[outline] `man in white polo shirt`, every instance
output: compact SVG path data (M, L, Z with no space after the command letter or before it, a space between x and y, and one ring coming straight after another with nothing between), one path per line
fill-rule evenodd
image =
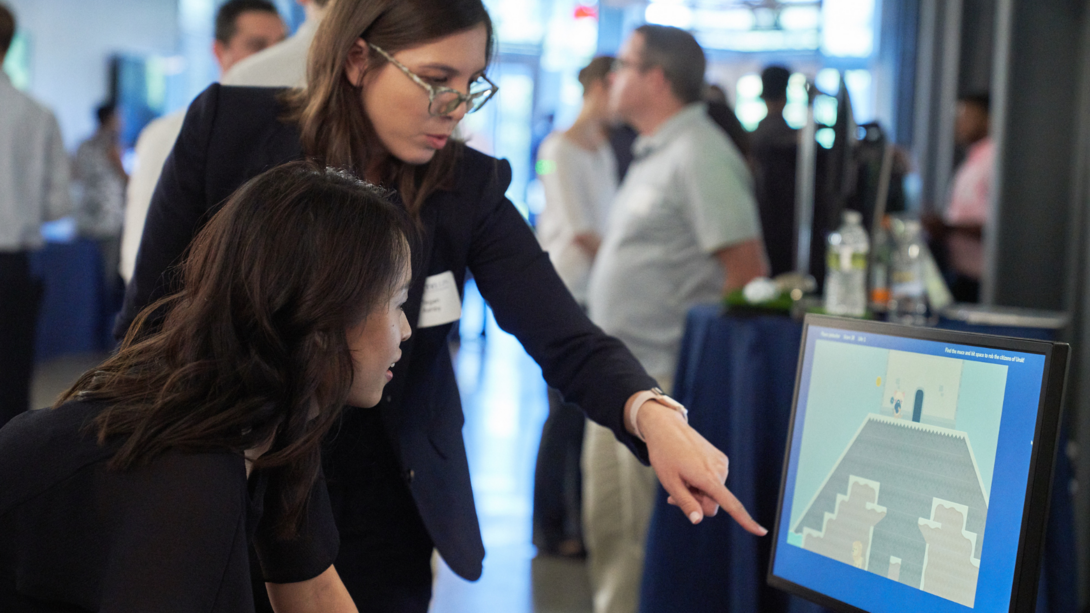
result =
M605 235L590 277L588 296L589 317L605 331L621 339L665 390L670 390L688 308L699 303L713 302L768 271L751 177L743 158L723 132L707 116L702 99L705 64L704 52L690 34L677 28L649 25L639 27L620 49L612 76L610 105L618 115L640 133L633 147L634 160L613 202ZM633 613L637 610L646 532L657 482L651 469L640 465L604 428L588 423L584 452L584 519L596 613Z
M122 235L119 272L127 284L131 280L147 214L161 170L175 143L183 125L186 109L181 109L150 122L141 132L135 145L136 166L127 186L125 212ZM237 63L284 40L285 26L275 6L267 0L230 0L219 7L215 21L215 37L212 50L222 73L226 74Z
M295 0L305 10L305 19L292 36L253 55L243 59L226 71L221 81L224 85L239 86L274 87L304 87L306 83L306 66L309 48L330 0Z

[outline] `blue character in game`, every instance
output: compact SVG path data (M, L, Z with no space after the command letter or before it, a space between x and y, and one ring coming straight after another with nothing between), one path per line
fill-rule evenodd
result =
M901 411L904 400L904 393L897 390L891 398L893 416L898 419L902 417L902 413Z

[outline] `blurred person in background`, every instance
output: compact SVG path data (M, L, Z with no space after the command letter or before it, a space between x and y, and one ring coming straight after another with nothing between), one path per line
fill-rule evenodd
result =
M125 188L129 178L122 164L120 138L121 122L116 105L111 101L98 107L95 112L98 126L94 134L79 145L73 160L73 178L79 188L79 196L75 204L74 217L78 234L97 243L103 267L104 306L112 313L116 312L118 291L121 285L118 270L122 226L124 217Z
M633 160L632 146L638 136L638 132L630 126L622 122L618 122L609 128L609 141L617 162L617 177L618 183L623 180Z
M375 184L398 190L394 196L419 224L423 238L405 312L414 329L376 411L349 411L322 453L330 506L311 505L309 513L333 513L340 544L335 567L361 610L426 613L432 596L432 553L437 549L451 571L471 581L481 577L485 552L474 501L462 429L464 421L449 345L450 330L458 319L466 274L471 271L498 324L514 335L541 366L546 381L608 428L643 461L653 463L664 486L694 524L722 507L749 532L765 533L725 486L727 458L658 399L645 397L656 384L622 343L594 326L568 292L519 211L504 195L511 181L511 165L469 148L453 134L466 113L481 108L499 89L485 76L494 48L492 22L481 0L335 0L319 25L309 56L306 89L276 89L212 85L195 100L152 199L136 269L114 336L124 335L137 313L176 286L174 267L205 220L236 187L267 167L306 158L351 171ZM310 562L311 554L281 558L287 569ZM323 535L302 534L303 541L320 540Z
M770 65L761 72L762 88L761 97L766 104L767 114L760 122L752 134L752 143L754 148L758 150L771 147L793 146L797 145L797 131L790 127L785 120L783 113L787 103L787 89L791 73L786 67L779 65Z
M748 164L752 154L751 136L738 119L722 87L713 84L705 86L704 97L709 117L723 130L746 159ZM623 179L633 159L632 146L638 136L638 132L634 128L623 122L618 122L609 128L609 139L617 160L618 182Z
M795 270L796 265L794 254L797 237L794 225L796 178L798 150L798 131L788 125L783 114L787 101L787 89L791 73L785 66L770 65L761 72L762 88L761 96L767 106L767 113L751 136L754 182L761 223L771 274L776 275Z
M51 111L14 87L6 73L0 70L0 426L29 407L37 324L43 285L30 274L29 254L43 246L41 223L68 215L71 206L69 191L69 163L57 120ZM0 66L8 51L16 33L16 22L13 12L0 2Z
M241 60L229 69L225 67L221 81L224 85L274 87L303 87L306 83L306 66L307 54L327 5L332 0L295 0L304 8L305 20L291 37Z
M286 27L274 5L264 0L229 0L218 8L215 22L214 39L212 50L223 75L237 63L285 39Z
M939 253L945 253L947 283L956 302L975 303L979 301L980 284L984 266L984 252L983 237L990 210L995 160L995 147L990 135L990 95L985 92L961 95L958 101L955 125L955 145L965 152L965 159L956 170L949 193L948 203L942 216L926 215L923 220Z
M722 129L746 160L751 166L752 149L750 141L750 134L741 123L727 97L726 91L718 85L710 84L705 89L704 97L709 117Z
M614 58L605 56L593 59L577 76L583 88L583 105L574 123L566 131L550 133L543 141L538 152L538 173L545 190L545 208L537 219L538 238L560 277L577 302L585 308L587 283L591 266L600 244L609 205L617 191L616 162L608 138L610 123L608 77ZM544 425L536 464L534 494L534 543L543 553L565 556L578 556L583 554L581 521L582 485L580 462L585 418L578 406L567 404L555 389L549 388L549 416Z
M610 123L608 76L613 62L613 57L598 57L579 72L579 79L584 91L581 111L572 126L563 132L552 132L542 143L538 158L543 163L541 177L545 189L546 205L538 220L539 239L561 277L578 303L585 304L587 281L592 263L600 245L609 206L616 191L616 164L608 139Z
M709 118L703 101L706 57L690 33L673 27L646 24L636 29L622 46L611 73L610 108L640 133L633 147L635 158L617 192L588 286L589 317L607 333L621 339L662 388L671 389L687 311L696 304L717 301L767 271L751 178L744 159L725 133ZM587 424L584 449L584 530L595 613L633 613L637 612L647 531L658 477L665 486L669 477L640 464L620 445L611 432L595 424ZM641 400L653 400L671 408L667 416L678 425L686 421L684 409L658 388L636 397L633 412L639 418ZM639 437L652 435L634 423L630 429Z
M120 258L120 274L127 284L131 278L148 208L162 168L181 130L185 116L185 110L181 109L150 122L140 133L135 146L135 165L126 195ZM213 52L222 74L244 59L282 41L285 35L285 26L275 6L267 0L229 0L218 9L215 21Z

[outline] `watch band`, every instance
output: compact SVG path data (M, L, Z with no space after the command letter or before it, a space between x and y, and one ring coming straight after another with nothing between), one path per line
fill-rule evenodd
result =
M688 424L688 411L683 405L664 393L660 388L655 387L650 390L643 391L636 395L630 415L630 427L635 436L642 441L646 442L644 437L638 426L637 420L639 411L646 402L650 400L654 400L667 407L678 412Z

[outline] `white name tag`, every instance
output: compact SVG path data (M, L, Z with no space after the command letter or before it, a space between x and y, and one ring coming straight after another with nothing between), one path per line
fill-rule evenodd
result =
M426 278L417 328L424 328L436 326L456 321L461 318L461 303L454 276L450 270Z

